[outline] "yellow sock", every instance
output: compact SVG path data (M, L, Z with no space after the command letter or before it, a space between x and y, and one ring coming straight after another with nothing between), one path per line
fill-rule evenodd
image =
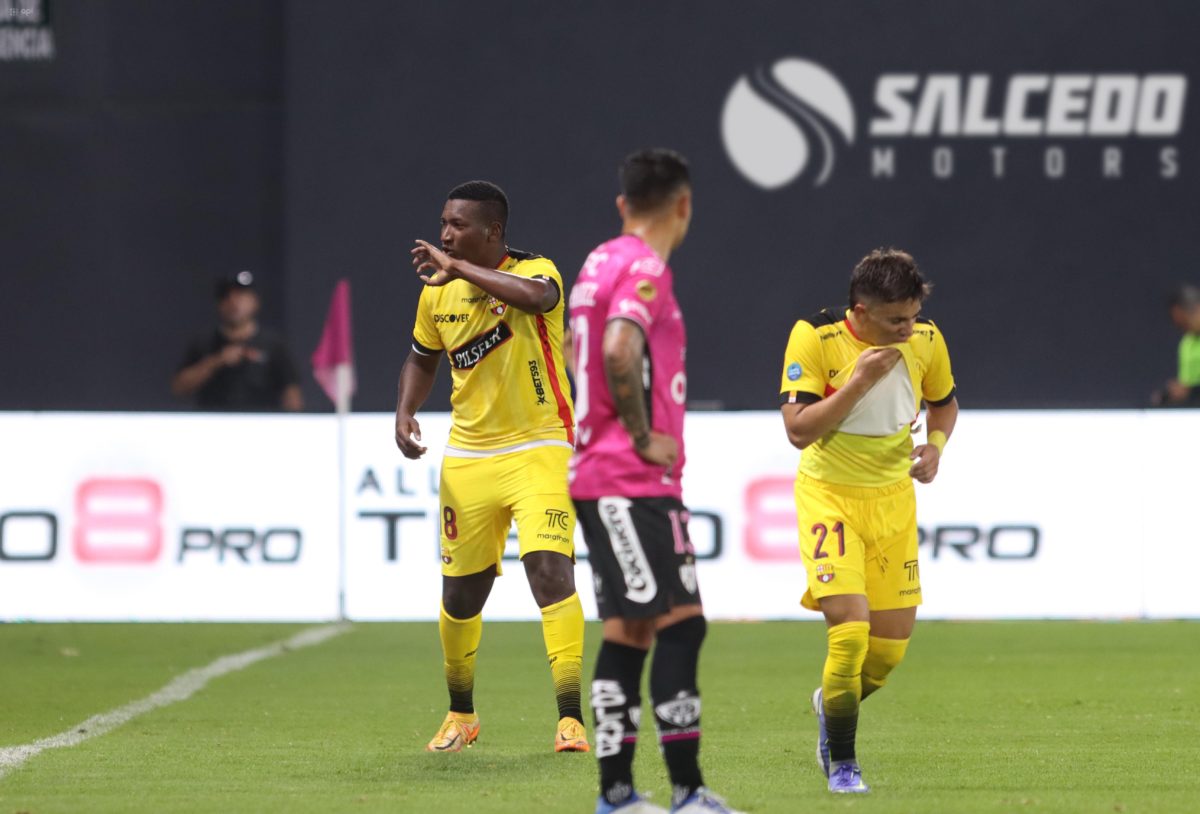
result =
M884 686L891 671L903 660L908 645L909 639L890 639L870 636L867 654L862 668L861 695L863 699Z
M559 717L570 717L582 722L581 695L582 662L584 631L584 617L578 593L574 593L570 597L541 609L543 634L555 689Z
M473 687L476 653L482 636L482 614L463 620L451 617L442 606L439 619L439 633L443 649L445 675L450 697L450 711L473 714Z
M857 722L862 689L862 668L868 648L869 622L846 622L832 627L827 630L828 652L822 678L823 705L826 718L825 722L831 761L854 760Z

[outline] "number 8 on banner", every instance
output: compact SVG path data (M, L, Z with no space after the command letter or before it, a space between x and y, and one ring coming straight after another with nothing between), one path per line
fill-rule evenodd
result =
M161 518L163 501L161 489L155 481L137 478L94 478L82 482L76 492L76 524L74 532L75 557L85 562L130 563L147 563L158 559L162 548L162 529Z

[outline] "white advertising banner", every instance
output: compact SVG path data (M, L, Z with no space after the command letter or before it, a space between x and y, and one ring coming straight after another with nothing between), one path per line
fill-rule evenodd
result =
M338 513L337 426L325 416L215 416L144 414L0 414L0 620L64 620L322 620L338 616Z
M1189 565L1200 565L1200 525L1190 521L1188 496L1196 489L1187 462L1200 460L1200 412L1083 411L963 412L935 483L916 486L921 541L919 567L925 603L920 612L924 618L1115 618L1200 616L1200 593L1188 587ZM687 420L688 462L683 481L703 600L710 617L718 619L817 618L798 604L804 589L792 488L800 453L788 445L778 413L690 413ZM392 444L392 416L361 415L352 417L347 435L348 615L365 619L436 619L439 597L437 486L441 449L450 428L446 415L422 418L426 457L416 462L403 459ZM484 613L494 619L537 619L519 563L509 560ZM575 579L590 614L594 609L584 545ZM1133 466L1119 467L1121 448L1129 448ZM1162 563L1157 574L1145 571L1148 562Z
M420 461L405 460L394 446L391 414L357 414L344 419L344 479L339 481L338 419L333 416L264 416L0 414L0 620L309 620L335 617L341 593L347 617L358 620L436 620L440 597L438 477L450 417L442 413L420 416L427 454ZM1200 524L1194 522L1195 461L1200 460L1200 411L963 412L934 485L917 485L923 618L1200 618L1200 594L1190 582L1200 567ZM798 605L805 586L791 486L801 453L788 445L777 412L688 414L685 491L703 601L712 619L818 618ZM488 619L539 619L511 538L503 569L484 612ZM585 547L577 535L580 558L575 577L589 618L596 614ZM344 510L344 571L338 557L338 509Z

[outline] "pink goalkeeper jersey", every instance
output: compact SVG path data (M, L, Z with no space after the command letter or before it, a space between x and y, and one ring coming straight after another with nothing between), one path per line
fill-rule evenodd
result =
M577 440L570 471L571 497L587 501L608 496L681 498L681 475L685 460L683 434L686 394L686 338L683 317L673 292L672 272L638 236L624 235L600 245L589 255L571 292L569 305L575 357ZM679 445L679 460L670 469L644 462L634 451L630 437L620 423L607 384L603 362L602 341L606 323L615 318L628 319L640 327L647 341L643 381L651 429L673 436Z

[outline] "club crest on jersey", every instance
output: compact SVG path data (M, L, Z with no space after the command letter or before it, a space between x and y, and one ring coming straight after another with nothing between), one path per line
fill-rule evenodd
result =
M500 316L504 314L508 306L503 302L494 297L489 297L488 302L488 307L491 313Z
M816 577L819 582L824 583L829 583L835 578L834 567L832 564L827 564L823 563L816 566Z

